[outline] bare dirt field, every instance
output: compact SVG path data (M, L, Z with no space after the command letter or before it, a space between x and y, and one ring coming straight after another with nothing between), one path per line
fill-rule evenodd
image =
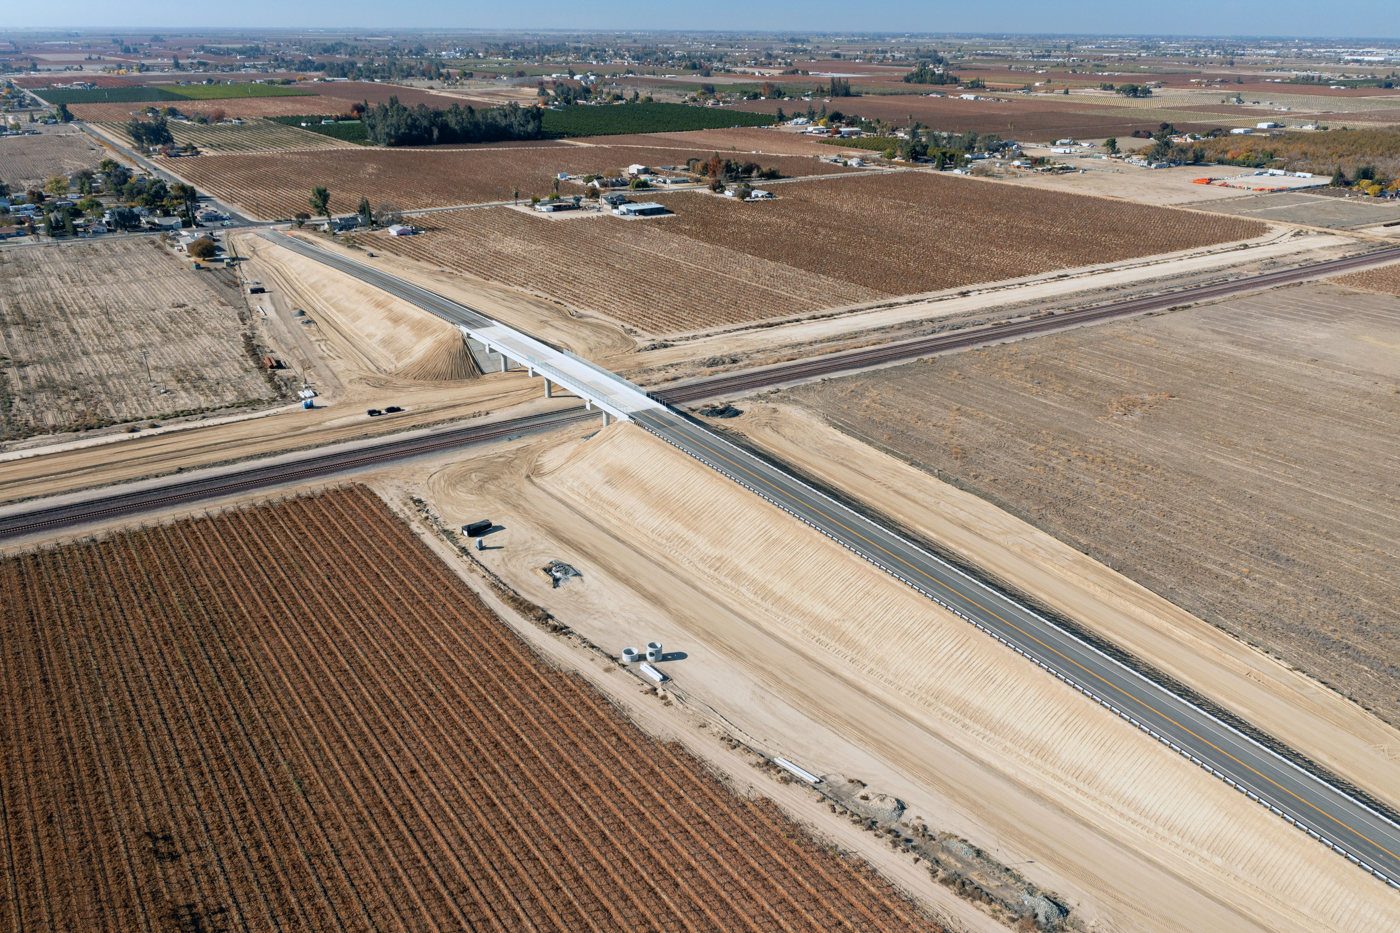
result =
M636 222L604 217L552 221L503 209L424 216L425 235L404 240L376 238L384 249L483 278L547 294L580 311L602 314L653 334L685 332L904 295L923 293L1255 237L1265 232L1262 224L1054 192L1040 192L918 172L775 185L778 201L746 204L696 191L658 196L676 215ZM556 261L560 251L589 257L593 272L585 275ZM725 289L714 288L716 278L734 283ZM874 213L883 218L879 226L868 223Z
M911 119L941 132L963 132L971 130L1017 140L1052 141L1058 137L1093 138L1130 135L1137 130L1156 132L1160 121L1117 112L1119 108L1073 98L993 100L972 101L959 99L955 95L938 98L913 95L867 96L810 102L819 111L823 105L829 110L907 125ZM773 113L780 107L788 114L805 114L806 101L744 101L737 108L755 112ZM1200 123L1177 123L1179 130L1204 132L1214 125L1204 122L1209 117L1202 115Z
M614 171L643 160L648 164L684 164L689 157L710 158L713 149L663 149L597 146L523 146L515 147L400 149L350 149L320 152L204 156L171 162L166 167L196 186L265 219L289 218L308 209L306 201L312 186L323 185L333 193L332 211L351 211L362 194L376 204L389 200L405 210L511 200L516 186L522 198L550 195L555 174ZM844 173L850 170L808 158L775 156L760 161L778 168L786 176Z
M479 559L521 593L611 652L652 637L684 655L663 664L678 702L835 782L856 774L941 827L954 825L1036 882L1069 897L1078 915L1107 929L1364 929L1400 916L1400 909L1383 886L1034 668L896 581L634 426L621 424L602 432L446 465L428 481L429 495L448 524L489 513L503 529ZM1258 674L1184 630L1155 631L1140 618L1128 626L1158 643L1180 638L1175 657L1187 664L1203 648L1255 700L1280 681L1319 741L1337 743L1329 703L1365 715L1334 696L1317 703L1306 679L1258 655ZM1133 616L1119 584L1082 591L1121 620ZM553 558L568 561L584 575L554 589L539 569ZM899 493L922 496L917 479Z
M45 134L37 136L0 136L0 179L21 194L28 187L40 186L55 174L66 175L83 168L96 169L98 164L111 154L85 134L75 132L62 134Z
M152 238L5 250L0 253L0 370L3 375L3 434L6 439L255 402L275 396L245 350L238 310L210 282L209 273L195 274Z
M408 238L375 236L373 248L443 266L467 275L547 295L579 313L604 315L647 333L660 334L790 315L812 308L874 300L884 293L823 275L800 272L778 262L679 235L653 221L634 222L603 216L558 221L501 207L424 215L416 219L424 234ZM695 196L671 202L678 212L706 206L710 199ZM587 272L581 275L575 265L559 263L560 255L585 255Z
M585 682L542 662L381 502L360 486L23 555L0 562L0 589L7 603L0 689L5 884L0 909L16 929L581 930L935 930L920 911L862 863L827 852L768 800L737 797L683 749L649 739Z
M1331 229L1346 230L1371 227L1400 220L1400 206L1393 201L1366 197L1340 198L1299 191L1251 195L1225 200L1213 200L1189 204L1191 208L1274 222L1292 223Z
M168 125L175 142L180 145L194 145L207 152L260 152L290 150L310 150L354 147L355 144L336 139L316 132L271 121L258 119L246 124L201 125L169 120ZM132 142L125 123L104 124L98 128L117 137L129 146Z
M1400 627L1392 568L1400 551L1400 509L1390 476L1398 454L1400 305L1393 297L1360 294L1329 285L1307 285L1147 319L1102 326L797 389L784 394L847 431L986 498L1087 552L1169 600L1305 671L1393 724L1400 723Z

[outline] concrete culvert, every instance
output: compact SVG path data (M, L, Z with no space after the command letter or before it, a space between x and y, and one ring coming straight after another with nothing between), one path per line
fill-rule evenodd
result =
M662 660L663 650L662 642L648 642L647 647L646 656L648 661L655 662Z
M623 664L630 664L636 662L639 657L639 653L635 647L627 647L622 650L621 660Z

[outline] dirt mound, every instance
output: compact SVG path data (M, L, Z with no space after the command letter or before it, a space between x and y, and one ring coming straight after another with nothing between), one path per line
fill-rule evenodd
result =
M427 381L452 381L478 378L481 374L460 331L453 329L436 336L420 348L395 374L404 378Z

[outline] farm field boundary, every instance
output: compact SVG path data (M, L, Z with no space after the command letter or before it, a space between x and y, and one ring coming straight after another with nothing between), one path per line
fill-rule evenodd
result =
M5 823L6 913L23 928L41 923L57 928L272 927L281 922L310 931L458 928L621 931L644 929L931 931L937 929L865 864L824 851L769 800L737 798L683 750L648 739L582 680L542 663L379 499L357 486L0 560L0 588L8 606L0 693L3 799L15 802Z

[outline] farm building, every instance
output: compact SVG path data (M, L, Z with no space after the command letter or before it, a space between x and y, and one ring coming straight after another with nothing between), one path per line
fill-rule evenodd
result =
M418 233L416 229L410 226L401 224L395 224L388 227L387 229L390 236L409 236Z
M670 213L666 207L656 202L645 202L641 203L625 203L614 207L612 213L619 216L630 217L664 215Z

